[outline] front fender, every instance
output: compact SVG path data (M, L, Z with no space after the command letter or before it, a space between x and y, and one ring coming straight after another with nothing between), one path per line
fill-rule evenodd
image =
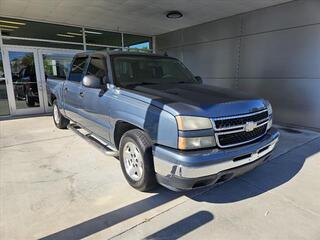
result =
M109 109L111 109L110 113L113 120L113 129L115 129L116 122L119 121L127 122L139 128L144 130L148 133L152 140L156 144L163 145L168 147L177 148L178 131L176 121L174 116L168 112L153 105L151 100L150 104L140 100L134 99L124 95L119 94L115 94L109 102ZM114 136L114 130L113 133Z

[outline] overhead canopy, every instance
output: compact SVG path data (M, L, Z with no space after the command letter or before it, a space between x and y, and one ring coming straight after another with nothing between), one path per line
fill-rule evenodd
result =
M24 18L35 20L47 21L59 23L76 25L112 30L150 35L156 35L213 20L245 12L287 2L289 0L89 0L53 0L49 1L39 0L0 0L0 15ZM168 19L165 14L171 10L179 10L184 16L179 19Z

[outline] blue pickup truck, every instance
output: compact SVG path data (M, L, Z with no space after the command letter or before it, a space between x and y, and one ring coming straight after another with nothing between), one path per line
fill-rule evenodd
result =
M188 190L213 184L223 183L258 166L268 159L278 140L280 134L272 125L272 108L268 100L249 98L242 93L238 93L225 89L204 85L200 77L195 76L178 60L171 57L153 54L102 51L77 54L73 59L67 79L63 81L48 79L47 83L49 98L53 108L53 119L56 126L61 129L67 128L71 129L109 155L119 157L123 174L130 185L141 191L147 191L160 184L172 190Z

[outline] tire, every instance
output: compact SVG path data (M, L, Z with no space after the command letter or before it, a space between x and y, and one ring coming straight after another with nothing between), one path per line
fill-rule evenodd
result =
M62 115L58 107L57 102L55 99L53 102L53 120L55 124L56 127L60 129L66 129L70 121Z
M119 157L122 171L128 183L134 188L138 190L143 192L148 191L156 187L157 183L155 175L153 159L152 150L152 144L151 140L146 133L139 129L134 129L126 132L122 137L120 141L119 153ZM129 174L131 169L133 174Z
M29 97L27 93L25 99L25 100L28 107L34 107L35 105L35 100L34 99Z

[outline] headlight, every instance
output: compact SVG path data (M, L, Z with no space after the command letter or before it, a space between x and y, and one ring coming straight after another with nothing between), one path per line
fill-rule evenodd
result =
M269 130L272 126L273 122L272 121L272 117L270 117L267 125L267 130Z
M267 107L268 113L270 115L272 115L272 107L270 103L269 103Z
M182 150L187 150L196 149L207 148L216 146L215 140L213 136L208 136L206 137L179 137L178 146L179 149Z
M210 119L202 117L186 116L177 116L176 119L178 125L178 129L182 131L195 130L211 129L212 127L212 125Z
M267 127L267 131L268 130L272 127L273 122L272 119L272 111L273 113L272 107L270 103L268 103L267 109L268 111L269 119Z

